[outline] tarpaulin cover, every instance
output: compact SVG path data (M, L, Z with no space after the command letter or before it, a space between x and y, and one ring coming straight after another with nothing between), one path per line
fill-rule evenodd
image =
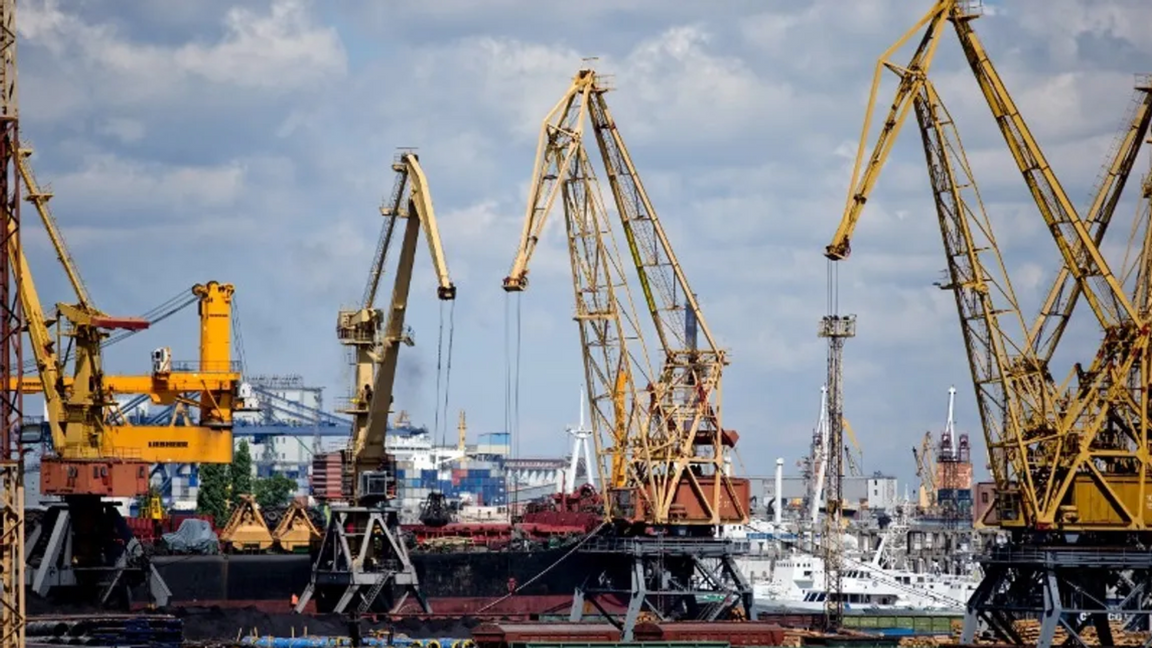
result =
M163 540L173 553L216 554L219 550L219 539L208 522L200 519L184 519L176 532L164 534Z

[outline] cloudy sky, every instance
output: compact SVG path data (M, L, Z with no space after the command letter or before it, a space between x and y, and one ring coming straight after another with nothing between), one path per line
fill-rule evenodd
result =
M582 374L566 257L554 227L536 254L530 291L510 299L499 287L517 246L539 124L587 56L614 82L609 102L711 326L733 358L725 376L724 423L740 432L744 469L766 475L779 455L790 465L807 449L824 379L825 349L815 330L825 307L826 262L821 253L840 220L874 60L930 3L874 0L679 2L586 0L579 9L512 0L423 2L160 2L20 0L21 133L36 149L36 173L55 190L54 211L98 305L111 313L140 314L202 280L234 282L249 373L300 373L334 404L347 393L344 354L334 338L335 311L359 299L380 225L377 207L393 181L390 165L398 147L417 147L430 182L453 279L458 283L449 418L464 408L474 433L506 428L506 366L518 346L505 337L520 310L519 453L558 456L566 446L564 426L574 422ZM864 447L866 468L912 477L911 448L925 431L943 427L949 384L958 386L958 427L972 433L978 464L983 464L982 443L951 296L932 286L945 267L918 137L910 121L861 221L851 259L840 265L840 311L859 315L858 335L845 349L846 412ZM1139 0L1007 4L985 0L988 10L976 27L1074 202L1085 206L1132 95L1133 75L1152 52L1152 7ZM933 75L959 126L1027 314L1034 312L1057 266L1054 250L949 31ZM409 317L418 345L404 350L395 404L430 426L436 420L437 338L448 312L436 301L430 263L420 249ZM107 365L116 372L146 372L150 348L169 344L178 360L196 358L195 312L191 310L108 352ZM43 300L67 300L66 285L38 225L29 217L28 246ZM1058 371L1094 353L1096 333L1085 309L1065 345ZM1122 246L1128 226L1115 225L1113 241ZM1136 202L1120 207L1129 223Z

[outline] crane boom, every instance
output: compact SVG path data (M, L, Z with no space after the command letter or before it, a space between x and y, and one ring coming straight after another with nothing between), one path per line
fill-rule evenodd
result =
M850 241L865 205L912 106L912 102L925 78L934 59L945 20L949 17L951 1L941 0L879 57L873 76L870 94L852 174L844 214L830 244L826 247L825 254L829 259L836 260L847 258L851 249ZM884 68L899 74L900 81L886 118L861 175L861 167L864 157L880 82ZM888 60L923 27L925 31L908 65L900 68Z
M396 173L406 175L411 186L405 210L395 215L405 220L392 295L381 342L380 360L373 382L365 429L356 431L351 447L354 466L354 491L357 501L372 496L389 496L395 485L390 483L375 485L371 477L386 466L388 458L385 442L399 353L400 344L405 341L404 325L415 255L421 228L424 232L438 279L437 297L441 300L455 300L456 289L450 278L439 237L434 210L425 175L415 154L407 151L393 167Z
M1121 137L1112 161L1087 212L1086 222L1091 231L1094 244L1100 246L1114 214L1152 121L1152 88L1146 83L1135 88L1137 99L1129 121ZM1066 264L1062 265L1029 332L1029 338L1034 353L1040 362L1046 364L1050 361L1083 291Z
M539 136L524 225L515 257L509 272L503 283L505 290L510 292L521 291L527 287L528 267L552 209L568 174L578 167L576 155L581 146L588 102L594 76L588 71L580 70L563 96L544 118Z
M33 153L32 148L23 142L18 157L18 168L26 190L26 200L34 205L40 217L46 232L77 298L77 306L84 310L90 310L94 308L91 302L87 288L71 255L67 248L65 241L47 204L53 196L52 192L41 187L36 180L29 159Z

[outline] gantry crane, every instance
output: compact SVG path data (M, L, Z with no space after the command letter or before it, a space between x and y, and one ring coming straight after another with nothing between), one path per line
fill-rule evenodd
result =
M524 226L516 258L503 286L509 293L526 288L528 266L556 198L562 198L576 306L601 482L606 485L605 508L614 530L600 543L590 543L585 553L599 556L585 586L579 590L573 604L573 618L580 619L585 598L594 603L601 594L631 593L630 605L622 625L626 641L643 606L662 616L715 617L750 608L750 589L733 565L733 546L712 538L718 524L747 522L750 500L747 480L732 478L727 471L728 454L738 438L734 431L722 429L720 413L721 373L729 359L716 342L644 188L605 99L606 88L592 68L578 71L569 89L544 120L540 136ZM591 123L628 248L659 345L660 362L653 371L593 167L583 139L586 120ZM708 610L697 609L695 579L702 572L722 601ZM722 566L717 574L704 565L704 559L714 559ZM633 580L632 573L646 573L644 583ZM597 582L612 582L607 589Z
M394 460L384 447L401 342L411 344L404 323L418 239L423 228L438 281L437 298L452 301L456 294L443 251L427 179L415 152L403 152L392 165L397 177L390 200L380 211L386 219L371 271L368 288L360 311L341 311L338 321L339 339L357 347L357 386L363 403L354 423L353 436L346 463L350 467L354 506L333 508L324 537L316 553L312 579L295 608L300 613L314 597L319 611L363 613L373 609L397 610L412 593L427 613L430 609L418 586L417 576L399 532ZM405 221L388 315L373 309L373 300L396 221ZM363 389L370 378L371 388Z
M850 236L910 107L916 110L948 262L949 281L940 287L954 291L997 491L994 523L1014 533L1012 557L998 551L984 561L985 579L968 606L963 641L972 641L979 619L1007 641L1022 642L1011 621L1021 616L1040 615L1043 620L1039 645L1050 646L1058 624L1074 635L1088 622L1095 623L1104 644L1111 640L1106 591L1123 571L1131 593L1120 606L1128 615L1145 607L1143 590L1152 562L1135 554L1114 551L1104 559L1099 550L1146 542L1152 511L1147 505L1148 465L1147 418L1148 314L1139 301L1148 278L1141 272L1114 275L1099 247L1149 126L1152 87L1142 78L1127 125L1084 219L1077 213L1013 102L971 25L980 14L980 3L938 0L929 12L884 55L879 62L844 217L826 255L835 261L848 256ZM946 24L951 22L971 69L1059 251L1062 264L1039 316L1029 326L1021 313L952 120L927 74ZM1105 338L1089 369L1077 363L1062 384L1054 381L1048 366L1079 297L1088 302ZM862 173L867 134L882 66L901 77L894 102ZM893 52L923 28L924 34L910 64L901 66L888 61ZM1124 276L1137 277L1132 298L1121 284ZM1015 322L1019 336L1008 335L1005 322ZM1071 602L1071 591L1088 597ZM1141 250L1135 267L1146 260Z

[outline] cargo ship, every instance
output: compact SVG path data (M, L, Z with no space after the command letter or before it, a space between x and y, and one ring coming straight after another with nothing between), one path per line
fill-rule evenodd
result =
M550 501L529 506L515 523L481 523L457 522L403 525L403 533L424 594L436 616L492 616L508 618L529 618L552 614L566 615L573 593L588 570L578 564L585 557L574 551L576 545L600 524L600 499L592 487L585 487L570 495L555 495ZM311 579L316 545L294 553L277 552L273 549L250 553L218 553L230 547L213 537L209 548L182 549L173 542L173 534L158 537L137 533L170 593L168 608L236 608L253 607L272 612L289 612L293 597L301 595ZM132 593L132 607L149 607L151 602L142 582ZM397 612L421 613L413 599ZM180 524L211 522L184 518ZM57 600L41 602L57 610ZM319 510L312 509L313 519L323 516ZM269 519L277 519L275 511L267 511Z
M577 562L585 558L574 551L575 545L600 525L601 500L596 490L586 485L568 496L557 493L544 502L528 505L514 523L456 521L456 511L447 512L451 517L440 519L443 512L425 510L421 522L402 526L423 595L429 599L434 615L473 615L484 612L536 615L566 606L586 572ZM170 591L169 606L258 606L273 609L287 608L293 596L302 594L311 577L313 558L310 551L287 553L260 552L162 555L167 545L160 540L151 559ZM323 522L323 512L312 510L312 522ZM515 601L500 601L514 591Z
M420 587L435 615L466 616L486 613L528 615L566 612L573 593L583 577L583 570L567 561L577 561L581 556L569 555L570 542L550 547L490 551L414 552L411 556L419 577ZM158 556L153 561L172 593L169 607L254 607L289 610L293 595L301 594L310 580L312 565L310 557L306 555ZM417 612L414 601L407 604L400 612ZM564 568L549 569L562 563ZM507 597L514 590L517 596Z

